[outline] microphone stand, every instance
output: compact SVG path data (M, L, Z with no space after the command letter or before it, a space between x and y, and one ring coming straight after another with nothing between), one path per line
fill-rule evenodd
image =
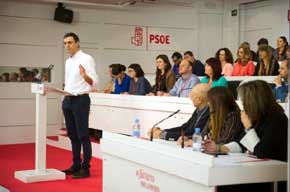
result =
M184 141L185 143L184 136L184 131L182 127L181 130L181 137L182 139L181 144L181 148L184 148Z
M176 114L180 112L180 109L171 114L167 117L161 120L152 126L150 134L150 141L153 141L153 128L157 126L159 124L171 117Z

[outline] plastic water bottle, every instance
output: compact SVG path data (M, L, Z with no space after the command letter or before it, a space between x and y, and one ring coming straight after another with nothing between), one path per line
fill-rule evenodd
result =
M135 118L132 129L132 136L135 137L140 137L140 123L138 118Z
M202 137L200 130L200 128L195 128L195 132L192 137L193 143L192 145L193 151L201 151Z

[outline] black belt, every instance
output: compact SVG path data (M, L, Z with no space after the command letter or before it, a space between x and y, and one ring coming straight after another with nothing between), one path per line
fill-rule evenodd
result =
M65 96L71 98L75 98L85 96L89 96L89 94L80 94L76 95L71 95Z

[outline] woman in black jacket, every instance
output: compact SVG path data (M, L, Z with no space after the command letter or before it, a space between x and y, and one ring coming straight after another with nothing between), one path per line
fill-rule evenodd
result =
M260 80L252 81L242 84L238 89L238 95L241 100L243 108L241 115L242 122L245 128L245 132L239 140L223 145L217 145L212 141L209 140L205 142L203 146L205 150L211 152L219 150L225 152L243 152L247 151L260 158L268 158L283 161L287 161L287 151L288 119L284 112L283 108L277 103L271 88L268 83ZM221 187L219 191L243 191L248 190L271 191L271 183L264 184L255 184ZM286 191L286 183L278 183L278 191Z

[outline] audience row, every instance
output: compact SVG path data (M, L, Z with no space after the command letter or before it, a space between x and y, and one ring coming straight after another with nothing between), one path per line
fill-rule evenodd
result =
M50 77L50 70L47 68L43 68L40 73L39 70L40 69L35 68L31 70L26 69L28 68L22 67L20 68L19 68L18 72L14 72L8 73L7 72L3 73L0 76L0 82L39 82L40 80L43 82L45 82L49 81Z
M222 74L222 66L220 60L214 57L206 60L205 69L205 76L200 80L196 75L192 73L193 67L191 60L183 59L179 65L179 73L180 77L176 80L174 73L171 69L171 65L167 56L165 55L160 55L156 57L156 71L155 84L151 87L150 83L144 76L144 72L139 64L131 64L128 68L128 75L125 73L126 67L120 64L113 64L109 66L109 72L112 79L103 91L104 93L121 94L143 95L152 96L167 96L188 97L189 94L194 86L200 83L203 83L210 87L216 87L221 86L228 87L228 83L226 79ZM277 76L273 84L273 91L278 101L284 102L288 95L288 82L289 64L289 60L283 60L277 70ZM262 74L263 70L257 72Z

